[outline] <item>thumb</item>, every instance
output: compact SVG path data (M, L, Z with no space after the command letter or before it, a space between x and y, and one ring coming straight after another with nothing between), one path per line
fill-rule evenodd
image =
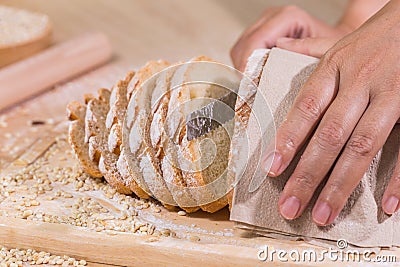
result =
M338 38L312 38L296 39L284 37L277 39L276 44L277 47L291 51L307 55L319 58L323 56L326 52L328 50L340 39Z

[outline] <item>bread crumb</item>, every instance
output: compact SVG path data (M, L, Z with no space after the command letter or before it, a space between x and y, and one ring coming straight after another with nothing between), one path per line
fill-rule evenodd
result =
M155 213L160 213L161 211L162 210L158 207L154 207L153 210Z
M28 126L34 126L45 125L46 123L45 121L41 120L32 120L28 121Z
M178 215L181 216L186 216L187 214L185 211L181 210L182 211L178 211Z
M196 242L200 241L200 237L192 235L191 234L189 238L190 240L191 241Z

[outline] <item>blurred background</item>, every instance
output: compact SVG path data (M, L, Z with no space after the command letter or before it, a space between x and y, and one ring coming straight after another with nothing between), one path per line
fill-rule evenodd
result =
M82 33L94 30L102 31L108 35L112 43L117 60L128 61L131 65L138 66L151 59L163 58L174 62L203 54L230 65L229 50L244 29L256 20L265 8L274 5L294 4L299 6L330 24L334 24L339 18L347 2L346 0L224 0L152 0L121 0L115 1L105 0L0 0L0 4L17 7L48 14L53 24L53 42L57 43L69 39Z

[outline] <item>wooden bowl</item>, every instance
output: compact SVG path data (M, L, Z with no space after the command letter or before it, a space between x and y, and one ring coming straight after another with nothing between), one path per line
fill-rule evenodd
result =
M0 5L0 67L4 66L29 56L45 48L50 45L52 29L50 21L47 15L32 12L20 9Z

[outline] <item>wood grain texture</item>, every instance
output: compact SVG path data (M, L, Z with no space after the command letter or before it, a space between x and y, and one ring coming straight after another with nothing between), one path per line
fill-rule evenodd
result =
M6 246L15 246L33 248L37 250L47 250L51 248L52 252L62 255L67 255L88 261L108 264L128 266L174 266L207 264L205 266L215 266L228 265L253 266L258 263L256 258L257 248L243 247L239 250L237 246L226 244L196 244L192 242L178 239L161 237L155 239L149 236L140 237L127 234L110 235L103 233L95 233L70 226L58 224L44 223L35 223L19 219L5 218L0 218L0 237ZM236 253L232 254L233 249Z

